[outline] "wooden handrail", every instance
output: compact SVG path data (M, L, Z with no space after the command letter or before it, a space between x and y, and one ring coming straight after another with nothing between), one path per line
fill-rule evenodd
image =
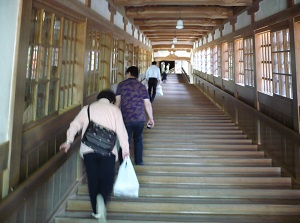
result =
M0 211L1 221L6 219L20 207L32 194L34 192L40 187L40 185L47 181L66 161L68 159L72 156L74 152L78 152L78 146L80 142L80 137L77 137L74 142L72 146L67 154L61 150L54 156L44 165L33 174L25 181L19 185L16 189L3 199L0 203Z

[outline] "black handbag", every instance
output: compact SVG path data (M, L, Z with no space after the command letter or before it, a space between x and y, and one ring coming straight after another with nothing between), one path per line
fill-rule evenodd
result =
M90 116L89 107L88 105L88 115L89 123L87 128L83 136L81 141L86 145L96 151L94 152L103 156L107 156L111 155L111 153L116 143L116 139L117 137L116 133L112 130L105 127L94 122L90 120Z

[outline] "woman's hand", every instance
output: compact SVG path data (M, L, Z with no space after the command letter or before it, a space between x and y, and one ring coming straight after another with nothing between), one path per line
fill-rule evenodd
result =
M70 148L71 144L67 142L65 142L61 144L59 148L59 150L64 150L65 153L67 153Z
M125 159L125 158L130 156L129 152L126 151L122 149L122 157L124 161Z

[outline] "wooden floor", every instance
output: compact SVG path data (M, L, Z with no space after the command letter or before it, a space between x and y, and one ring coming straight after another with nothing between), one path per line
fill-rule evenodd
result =
M164 96L157 96L153 104L155 124L155 128L144 130L144 166L135 166L140 185L140 195L138 199L119 198L113 197L108 205L108 223L128 223L175 222L246 223L300 223L300 190L292 190L291 178L281 175L281 167L273 167L271 158L266 158L263 151L258 151L257 146L225 116L223 112L193 85L187 84L181 75L171 74L163 87ZM65 209L56 216L55 223L98 222L91 218L91 208L88 195L87 187L84 183L78 189L77 194L69 198Z

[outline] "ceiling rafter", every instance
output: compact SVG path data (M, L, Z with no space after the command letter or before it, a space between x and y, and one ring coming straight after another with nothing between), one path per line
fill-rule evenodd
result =
M108 0L111 2L118 8L122 8L125 16L150 42L154 49L155 48L165 42L164 49L175 51L172 47L174 37L176 37L177 41L175 50L177 50L178 44L181 44L181 49L185 49L190 50L196 41L206 36L214 30L223 28L225 23L233 21L240 12L250 9L256 0ZM181 30L176 29L176 24L179 19L183 21L184 28Z

